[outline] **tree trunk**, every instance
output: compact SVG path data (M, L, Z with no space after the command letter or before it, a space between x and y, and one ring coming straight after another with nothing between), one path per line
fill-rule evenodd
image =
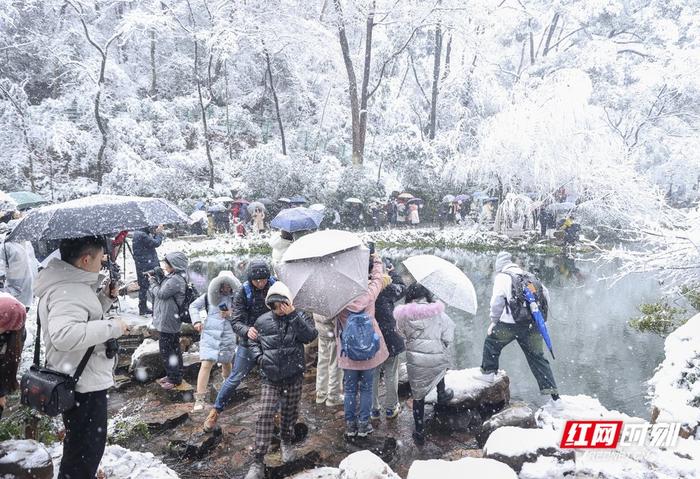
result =
M437 108L438 92L440 72L440 65L442 50L442 35L440 23L438 23L435 32L435 44L434 61L433 78L431 102L430 120L429 127L429 137L431 140L435 138L436 126L436 118Z
M285 138L283 124L281 118L278 99L274 85L271 68L271 63L269 54L266 49L264 53L266 58L267 70L269 80L275 108L278 125L281 137L282 154L286 156L287 155Z
M208 126L207 122L206 107L204 103L202 92L201 81L199 74L198 58L199 59L198 43L195 35L194 40L194 71L196 80L198 97L201 114L201 118L203 127L205 150L209 168L209 188L214 188L214 165L210 150Z
M361 93L361 100L359 116L360 120L359 142L360 158L359 165L363 162L367 125L368 86L371 67L372 39L376 2L373 0L367 18L366 27L365 52L363 78Z
M224 67L225 87L226 88L225 95L226 106L225 110L226 114L227 139L227 143L229 158L230 162L233 162L232 145L232 135L230 121L229 112L230 98L229 83L227 66L227 62L225 59L224 63Z
M150 51L151 73L151 77L150 96L152 100L157 100L157 81L156 58L156 49L155 32L151 30L150 35Z
M98 86L98 90L94 102L94 114L98 128L101 134L102 139L100 147L98 151L97 160L97 182L98 186L102 186L102 182L104 173L104 154L108 140L106 127L100 113L100 103L102 90L101 82Z
M374 9L374 1L371 7L367 22L367 36L366 40L364 74L362 88L362 97L358 95L357 81L353 65L343 18L342 8L339 0L333 0L338 17L338 34L348 78L352 126L352 163L359 166L363 163L364 143L366 125L367 91L371 61L371 37L373 25Z
M530 26L529 37L530 59L531 65L535 65L535 59L534 42L533 33L531 29L531 22L529 19L528 24Z
M543 53L543 57L547 55L550 48L551 40L556 29L559 18L559 13L555 13L550 26L547 37L544 47Z

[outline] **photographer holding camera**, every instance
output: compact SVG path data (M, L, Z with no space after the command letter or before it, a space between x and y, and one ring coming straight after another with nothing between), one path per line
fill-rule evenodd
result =
M117 297L117 290L107 287L98 292L104 249L104 238L90 236L62 240L59 247L61 259L54 258L38 275L35 286L38 298L37 313L45 346L46 368L72 375L88 350L95 347L75 388L76 406L62 414L66 432L58 479L95 477L105 447L107 431L107 391L114 383L112 372L116 360L107 358L105 342L118 338L128 331L128 325L119 319L105 320L103 316Z
M163 238L163 225L160 225L155 228L151 227L138 230L133 233L133 254L139 287L139 315L145 315L153 313L147 306L147 295L149 288L149 281L146 272L150 271L158 267L159 263L156 248L162 244Z
M186 273L188 265L187 256L181 252L173 252L165 255L162 268L158 267L151 271L146 272L150 282L149 296L153 304L153 326L159 333L159 349L166 373L166 376L157 382L165 389L174 389L178 391L187 391L192 389L191 385L183 380L183 367L182 352L180 346L181 315L185 300L187 286Z

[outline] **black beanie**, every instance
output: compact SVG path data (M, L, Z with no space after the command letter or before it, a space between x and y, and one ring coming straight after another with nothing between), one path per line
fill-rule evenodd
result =
M261 260L252 260L248 267L247 275L249 281L263 279L268 279L270 276L270 270L268 265L265 261Z

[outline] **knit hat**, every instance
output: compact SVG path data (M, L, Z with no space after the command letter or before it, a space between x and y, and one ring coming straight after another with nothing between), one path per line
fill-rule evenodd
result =
M11 331L16 331L21 330L24 326L26 318L26 307L12 296L3 294L4 295L0 295L0 329Z
M500 251L497 255L495 262L495 272L502 272L504 268L513 262L511 253L504 251Z
M247 274L248 280L253 281L251 280L268 279L270 276L270 270L268 265L265 261L261 260L254 260L249 264Z

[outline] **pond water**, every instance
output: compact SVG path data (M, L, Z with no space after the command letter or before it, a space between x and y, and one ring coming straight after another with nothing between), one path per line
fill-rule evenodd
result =
M598 398L605 407L643 418L649 418L645 381L651 377L655 368L663 359L663 339L653 334L636 332L627 325L628 320L638 314L638 304L657 300L660 295L658 284L652 277L630 276L615 283L605 279L615 273L614 265L599 266L592 258L575 260L561 256L540 256L521 254L515 260L530 271L538 270L540 278L549 289L551 299L548 325L554 348L555 360L547 353L561 394L585 394ZM392 249L381 252L384 256L390 256L401 273L400 261L413 254L435 254L453 262L464 271L474 284L479 302L478 312L475 316L449 308L448 313L456 323L455 368L480 366L483 343L489 322L488 313L493 277L493 265L496 253L470 252L462 250L402 250ZM547 397L541 397L518 344L514 342L503 350L500 365L510 375L512 396L539 406ZM215 276L221 269L231 269L242 279L249 257L222 257L211 260L194 262L191 269L202 282Z

